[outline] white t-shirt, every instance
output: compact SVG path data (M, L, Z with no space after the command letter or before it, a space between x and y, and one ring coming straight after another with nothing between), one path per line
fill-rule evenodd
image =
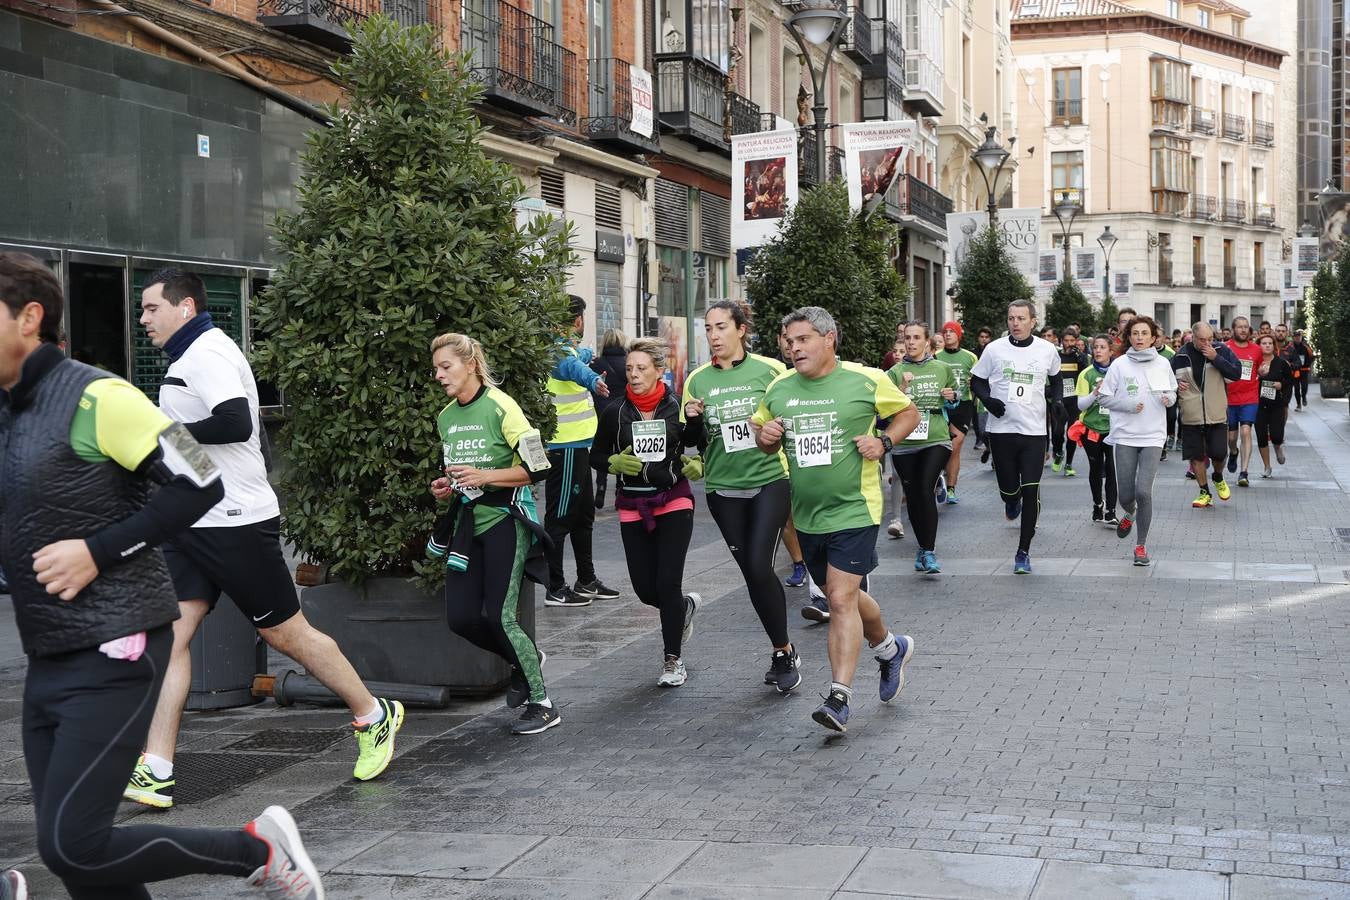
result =
M1162 402L1165 395L1173 405L1176 401L1177 382L1169 361L1160 355L1147 362L1141 362L1126 354L1112 362L1100 384L1099 395L1103 406L1110 410L1111 429L1106 439L1108 444L1132 447L1163 447L1166 439L1166 405ZM1142 402L1143 411L1134 412Z
M258 431L259 402L255 378L240 348L220 328L213 328L200 335L180 358L169 365L159 395L160 409L176 422L191 423L207 419L218 404L241 397L247 399L253 430L247 441L227 444L204 444L203 448L220 470L225 490L225 498L199 519L192 527L231 527L256 523L279 516L278 500L267 478Z
M1017 347L1005 336L988 344L970 374L988 380L992 398L1004 402L1006 409L1002 418L989 414L985 429L992 433L1012 433L1043 437L1047 432L1047 406L1045 390L1048 379L1060 371L1060 356L1054 344L1036 337L1028 347Z

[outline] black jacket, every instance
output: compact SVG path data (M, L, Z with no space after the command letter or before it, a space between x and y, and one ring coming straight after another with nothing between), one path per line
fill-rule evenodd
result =
M666 424L665 458L660 462L645 463L641 472L633 477L617 475L616 479L620 493L639 495L670 489L683 477L681 455L683 444L683 427L680 421L680 403L667 386L665 395L654 411L653 420L664 420ZM608 473L608 457L633 446L632 423L642 419L642 413L627 399L626 392L621 392L617 401L613 403L601 414L591 453L592 467Z
M604 348L602 353L591 360L590 367L602 376L609 390L609 398L604 398L597 396L595 401L598 409L601 413L624 395L627 383L625 366L627 353L623 347L610 346Z

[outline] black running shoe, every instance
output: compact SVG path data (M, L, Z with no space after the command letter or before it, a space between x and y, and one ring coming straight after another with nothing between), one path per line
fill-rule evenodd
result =
M1094 506L1092 514L1092 523L1102 523L1104 520L1104 511L1102 506Z
M596 600L612 600L620 598L620 593L616 590L607 586L597 579L589 582L578 582L572 586L573 593L581 597Z
M592 598L578 594L570 588L565 586L559 590L547 590L544 601L546 606L565 607L582 607L589 606L592 602Z
M771 659L771 666L765 675L764 682L775 686L779 693L787 693L798 687L802 680L800 669L800 658L794 646L787 651L774 650Z
M512 709L521 707L529 698L530 688L522 670L513 665L511 668L510 681L506 694L506 705ZM546 660L546 654L540 649L538 653L539 664L541 669Z
M991 450L987 447L982 451L980 458L981 464L987 463L991 454Z
M516 735L528 735L537 734L557 725L562 721L556 708L548 707L535 703L528 703L524 712L511 727L512 733Z

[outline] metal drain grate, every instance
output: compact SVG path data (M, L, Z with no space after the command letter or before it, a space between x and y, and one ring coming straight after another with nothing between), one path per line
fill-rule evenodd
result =
M276 772L300 761L299 757L290 754L228 753L211 752L207 753L181 753L175 761L175 802L188 803L199 803Z
M1332 529L1333 536L1341 542L1350 543L1350 528L1344 527L1337 527Z
M347 736L347 732L330 730L317 731L275 729L260 731L222 749L233 752L243 751L254 752L300 754L311 754L323 752Z

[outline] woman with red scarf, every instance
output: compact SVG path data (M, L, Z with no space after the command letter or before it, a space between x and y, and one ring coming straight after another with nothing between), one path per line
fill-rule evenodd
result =
M630 343L626 363L627 386L624 398L602 413L591 459L616 475L616 505L631 583L640 601L659 610L665 658L657 685L674 688L686 682L687 674L681 647L690 637L699 596L682 590L683 569L692 533L694 501L688 478L701 478L702 460L680 456L683 442L680 402L663 381L668 349L663 341L644 337Z

